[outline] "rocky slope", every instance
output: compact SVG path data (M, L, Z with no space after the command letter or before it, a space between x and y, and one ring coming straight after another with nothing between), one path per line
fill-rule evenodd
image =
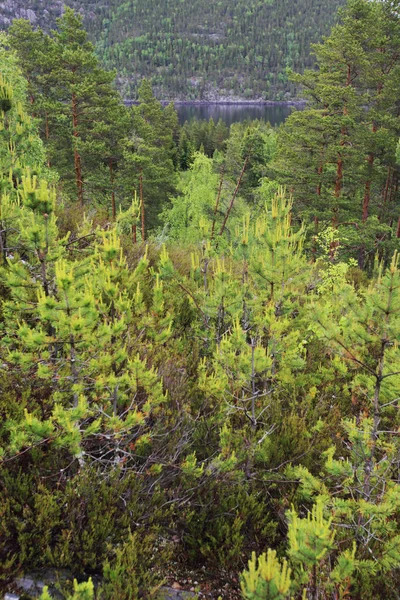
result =
M68 4L83 15L85 25L103 63L108 68L117 70L119 87L126 98L135 98L139 80L143 77L151 78L157 95L163 99L216 101L229 100L290 100L295 98L298 90L287 78L287 67L299 72L313 63L309 46L328 33L336 17L337 10L346 0L228 0L94 0L82 3L75 0L66 0ZM6 0L0 3L0 27L6 28L13 18L26 17L34 24L49 29L55 26L56 17L61 14L63 2L46 0Z

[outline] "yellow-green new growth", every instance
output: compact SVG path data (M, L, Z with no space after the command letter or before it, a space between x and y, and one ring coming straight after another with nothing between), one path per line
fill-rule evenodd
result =
M283 559L282 564L276 557L276 551L269 549L267 554L263 554L257 558L253 551L252 558L248 562L249 569L242 574L241 583L241 587L244 598L251 600L284 600L289 598L289 592L291 585L291 570L288 566L287 561Z
M290 557L296 562L300 562L310 567L319 563L329 551L333 549L333 545L335 534L331 529L332 519L325 519L323 511L323 498L318 498L316 503L308 514L306 519L300 519L294 509L288 512L289 522L288 538L290 546L289 553Z

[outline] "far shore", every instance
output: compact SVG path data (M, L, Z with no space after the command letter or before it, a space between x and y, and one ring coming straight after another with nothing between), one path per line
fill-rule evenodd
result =
M266 100L239 100L235 101L229 100L218 100L214 101L204 100L169 100L171 101L160 100L161 104L166 105L173 103L174 105L187 106L241 106L304 106L307 101L301 100L276 101ZM124 99L124 104L128 106L140 104L137 100Z

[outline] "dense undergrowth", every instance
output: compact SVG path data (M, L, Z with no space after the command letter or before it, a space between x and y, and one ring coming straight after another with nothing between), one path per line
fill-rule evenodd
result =
M221 124L192 122L179 129L173 107L161 108L144 82L139 107L124 109L111 85L111 77L100 69L77 16L67 10L54 37L33 31L26 22L15 23L0 49L1 256L0 317L1 500L0 575L4 587L22 572L51 568L66 569L81 582L65 592L75 598L128 599L157 596L172 559L190 568L205 567L239 573L244 598L282 599L395 598L399 584L400 503L398 430L400 305L397 159L400 25L391 5L352 0L341 24L318 50L320 71L303 76L314 101L303 113L294 113L280 131L258 121L226 128ZM376 37L364 36L364 25L375 22Z

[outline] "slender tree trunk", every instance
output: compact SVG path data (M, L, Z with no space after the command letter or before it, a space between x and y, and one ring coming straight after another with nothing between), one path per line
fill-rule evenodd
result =
M368 164L368 177L365 186L364 196L363 200L362 217L362 222L366 222L368 218L369 214L370 194L371 190L371 184L375 155L372 151L368 156L367 160ZM372 130L375 134L377 130L377 125L374 121L373 125Z
M81 207L83 207L83 188L82 171L81 158L79 153L77 149L77 142L79 137L78 126L78 102L76 94L73 91L72 96L72 116L73 126L74 148L74 166L76 182L77 192L77 200Z
M202 270L203 274L203 279L204 291L207 296L208 294L208 272L209 260L210 259L206 258L204 260L204 266Z
M339 198L341 194L343 177L343 158L342 153L338 153L338 157L336 174L335 187L335 198ZM342 147L344 144L344 140L342 140L341 143Z
M314 225L315 235L313 236L312 251L311 249L312 255L312 262L316 262L316 250L317 252L316 243L318 233L319 221L318 216L314 216Z
M35 102L35 99L33 94L31 90L29 93L29 101L32 106ZM28 84L30 87L31 85L31 81L29 77L27 78Z
M367 159L368 165L368 177L365 186L362 215L362 222L364 222L368 219L370 199L371 183L375 158L374 152L370 152ZM379 81L377 88L377 96L380 95L383 88L383 82ZM378 129L377 123L374 121L372 125L372 132L376 133ZM378 51L381 52L385 52L384 48L379 48Z
M252 368L251 377L251 391L252 395L251 404L251 414L252 428L255 429L257 428L256 409L256 403L257 395L255 374L256 376L255 367L255 357L256 339L252 337L251 340L251 370Z
M142 240L144 243L145 239L145 210L143 198L143 171L141 167L140 171L139 180L139 193L141 209L141 226Z
M221 229L219 233L220 237L223 234L225 227L231 211L241 183L244 174L246 169L247 164L249 159L249 155L247 155L244 162L243 167L238 180L235 190L230 203L223 222Z
M392 203L398 192L399 186L399 180L397 172L393 172L392 180L390 188L389 205L392 205Z
M225 327L225 316L224 297L222 297L221 302L218 308L217 330L216 333L216 340L218 352L220 351L220 346L222 338L224 333Z
M109 171L110 175L111 193L112 214L112 218L114 222L116 219L116 205L115 200L114 179L114 172L112 158L109 158Z
M45 111L45 137L46 141L48 141L50 136L49 127L49 118L48 113L49 112ZM51 162L49 158L47 160L48 167L51 168Z
M337 240L333 240L330 244L330 250L329 252L330 260L333 261L335 257L337 249L339 245L339 241ZM332 223L332 227L337 230L339 223L338 213L338 209L336 206L333 210Z
M2 256L2 260L4 265L7 263L7 252L6 247L7 243L6 238L7 234L6 233L6 229L3 229L0 233L0 255Z
M363 492L364 498L367 502L370 500L371 490L371 478L375 460L375 455L378 437L378 431L380 420L380 403L379 405L380 392L382 381L384 360L386 341L382 341L380 359L379 357L378 372L376 378L373 403L373 422L371 434L370 455L367 459L365 465L364 473Z
M318 168L318 172L319 180L317 185L316 192L317 196L319 197L321 196L322 184L322 178L323 168L323 164L319 164L321 165Z
M341 194L343 179L343 156L341 152L338 152L338 156L336 176L335 187L335 197L339 198ZM345 138L348 134L347 129L343 126L341 130L341 137L340 146L344 148L345 142ZM351 68L349 64L347 67L347 74L345 88L349 87L351 83ZM343 115L346 116L348 115L348 108L346 103L343 108Z
M211 236L211 240L213 240L214 236L215 226L216 220L216 216L219 206L219 204L221 196L222 188L224 177L224 165L221 170L221 174L220 181L215 204L214 210L212 227Z
M45 139L48 140L49 138L49 122L48 113L49 112L45 111Z
M389 190L391 191L392 175L392 169L389 165L386 181L385 187L382 204L380 213L379 217L379 221L382 221L384 215L388 200Z

